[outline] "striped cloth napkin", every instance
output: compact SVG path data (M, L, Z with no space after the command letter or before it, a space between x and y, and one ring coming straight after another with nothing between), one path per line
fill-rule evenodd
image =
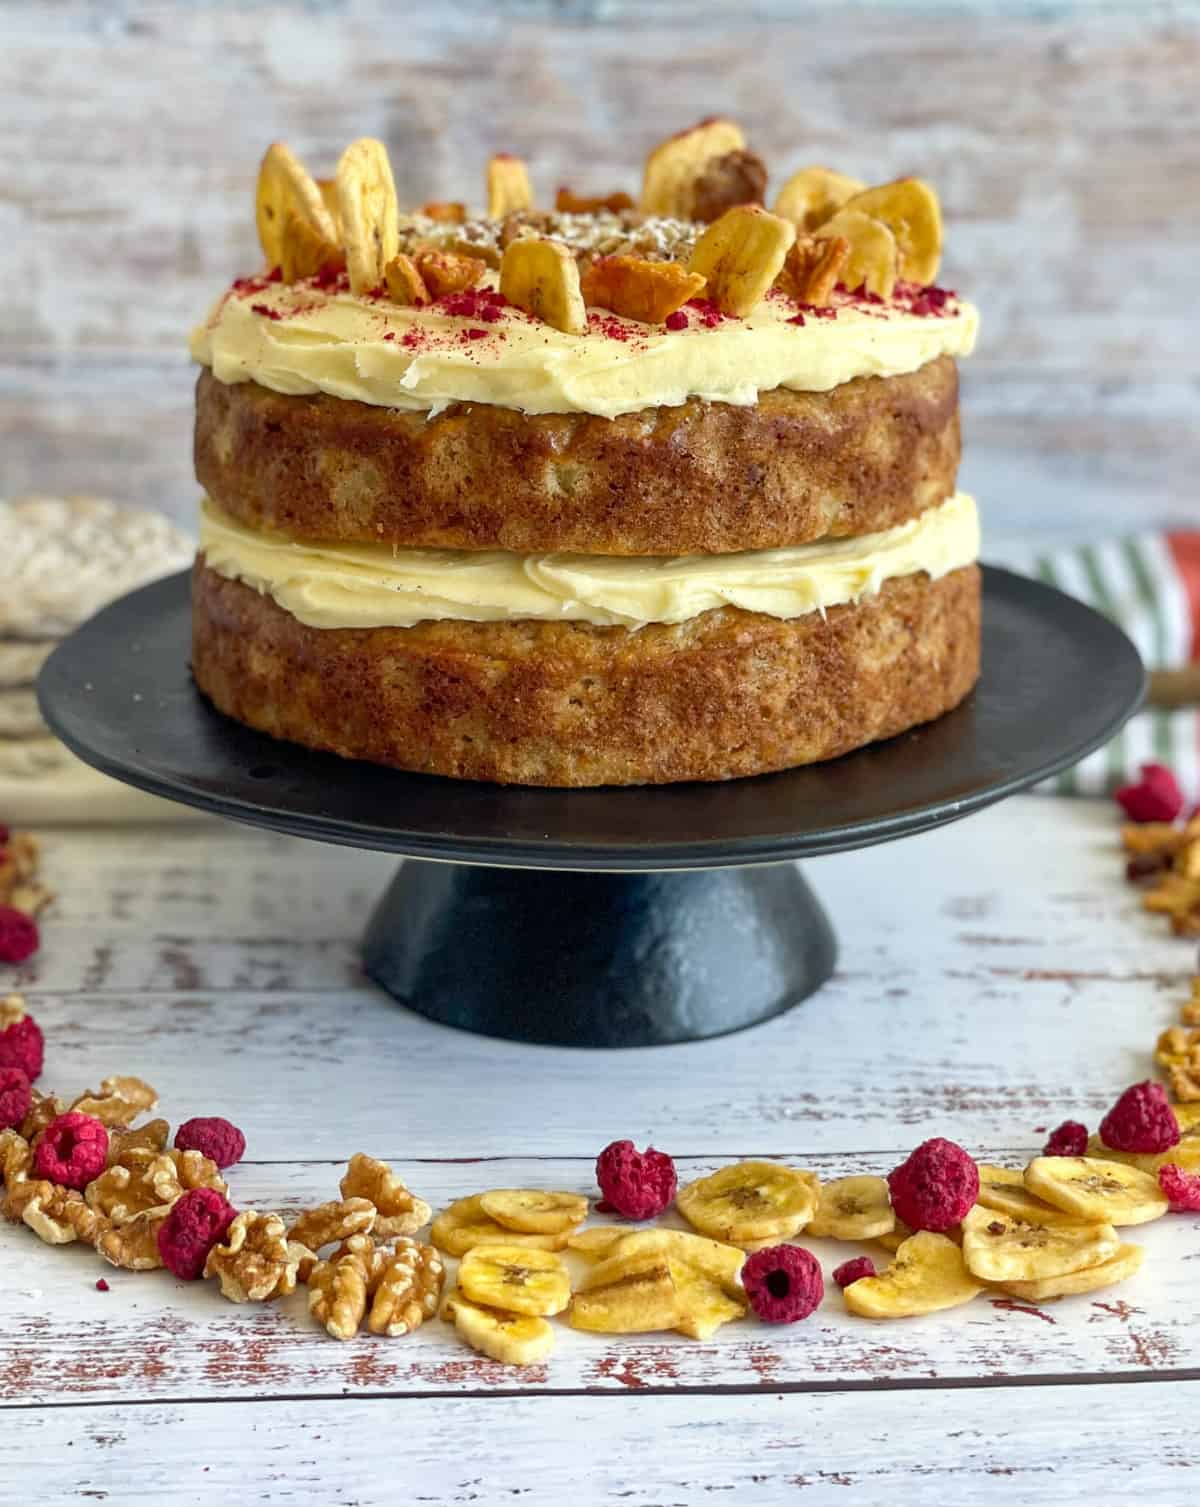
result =
M1165 704L1180 697L1170 694L1190 665L1200 669L1200 532L1142 534L1020 559L1010 555L1006 562L1088 603L1121 626L1135 644L1152 676L1151 700L1112 741L1040 788L1058 793L1092 795L1108 793L1121 784L1136 779L1141 765L1153 761L1171 767L1190 802L1200 799L1200 696L1192 694L1188 705Z

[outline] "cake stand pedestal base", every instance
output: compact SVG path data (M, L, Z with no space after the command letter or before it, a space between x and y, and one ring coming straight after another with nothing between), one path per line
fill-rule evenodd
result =
M602 1047L666 1044L715 1036L756 1024L797 1004L821 986L835 968L836 942L828 918L793 864L685 872L605 873L537 871L407 861L376 907L364 940L364 969L375 982L412 1009L445 1024L522 1042Z

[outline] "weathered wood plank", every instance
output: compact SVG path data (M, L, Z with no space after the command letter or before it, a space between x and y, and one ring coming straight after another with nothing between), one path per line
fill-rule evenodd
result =
M1119 1088L1148 1072L1153 1041L1185 995L1195 950L1138 909L1138 896L1122 882L1114 818L1108 806L1029 797L904 843L824 859L808 869L843 939L839 972L820 994L789 1014L734 1039L627 1053L524 1047L447 1030L411 1013L356 977L356 939L393 860L217 825L162 834L47 834L45 870L61 899L45 920L43 952L8 977L25 990L49 1037L45 1085L69 1095L115 1071L137 1071L158 1085L169 1118L222 1112L245 1124L258 1158L343 1157L378 1139L381 1103L404 1102L404 1156L450 1157L516 1153L591 1157L617 1133L651 1139L677 1153L903 1151L927 1134L952 1134L971 1144L1035 1146L1039 1128L1072 1114L1094 1124ZM337 1113L313 1114L314 1067L336 1083Z
M1036 1308L977 1298L970 1307L887 1325L849 1315L832 1281L818 1316L796 1326L764 1326L752 1319L725 1328L705 1344L670 1335L595 1337L557 1326L557 1349L545 1365L510 1369L469 1352L449 1325L433 1321L400 1342L363 1335L347 1345L330 1340L307 1317L302 1294L277 1304L232 1306L211 1283L179 1284L165 1274L118 1273L81 1248L50 1249L21 1227L0 1226L0 1403L244 1398L311 1394L615 1391L731 1387L806 1391L845 1385L906 1386L977 1379L1115 1375L1176 1376L1200 1373L1200 1292L1194 1275L1200 1220L1176 1215L1128 1235L1148 1252L1142 1272L1119 1288ZM542 1186L594 1193L591 1162L495 1158L473 1163L417 1163L405 1154L406 1124L398 1123L366 1143L368 1149L393 1155L412 1187L435 1204L495 1186ZM284 1163L231 1168L231 1196L236 1204L292 1212L336 1195L337 1165ZM802 1163L824 1177L888 1170L893 1158L836 1156L804 1158ZM876 1246L807 1240L827 1273L852 1254L871 1253L881 1267L888 1259ZM715 1161L681 1159L681 1179L706 1174ZM100 1274L112 1285L108 1294L94 1290ZM1010 1154L987 1150L989 1159L1016 1161ZM587 1266L569 1256L579 1275Z
M67 1500L90 1498L129 1504L243 1499L252 1482L254 1502L292 1507L391 1507L399 1500L443 1506L514 1499L530 1507L557 1507L569 1500L660 1507L724 1499L770 1507L792 1502L857 1507L918 1500L933 1507L984 1507L988 1504L1141 1503L1172 1507L1187 1496L1200 1382L1168 1387L1105 1386L1083 1399L1068 1386L959 1392L935 1401L899 1393L871 1396L835 1394L796 1400L778 1396L641 1397L635 1406L597 1398L409 1399L400 1410L390 1399L314 1400L210 1406L101 1407L6 1414L12 1459L0 1487L0 1500L15 1505L42 1499L47 1461L54 1461L54 1488Z

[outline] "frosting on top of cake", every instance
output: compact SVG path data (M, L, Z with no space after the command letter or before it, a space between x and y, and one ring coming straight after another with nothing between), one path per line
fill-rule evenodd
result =
M961 492L914 519L886 531L785 549L675 558L592 556L573 554L521 555L507 552L415 549L294 542L249 530L224 515L207 499L203 506L200 547L208 567L268 595L303 624L319 629L405 627L429 620L497 621L512 620L574 621L638 629L650 623L678 623L727 605L786 619L874 596L887 580L924 571L934 580L976 560L979 552L979 523L974 499Z
M693 397L748 407L773 387L822 392L858 377L906 374L942 355L965 356L974 346L979 318L975 307L941 290L900 283L892 299L837 291L827 308L809 309L774 291L745 318L727 317L702 301L686 306L668 327L638 323L602 309L591 310L586 334L567 334L504 303L492 272L480 287L419 307L400 306L383 297L353 295L343 279L319 277L289 284L263 277L238 280L191 336L190 353L224 383L251 381L284 394L324 394L374 405L436 414L455 402L483 402L532 414L582 412L609 418L646 408L679 405Z

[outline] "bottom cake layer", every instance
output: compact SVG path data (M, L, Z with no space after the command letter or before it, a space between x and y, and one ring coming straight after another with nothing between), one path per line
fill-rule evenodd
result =
M933 581L924 573L893 579L873 598L788 620L726 607L675 625L652 624L635 632L574 622L425 622L409 628L317 629L305 626L265 595L207 568L201 556L193 578L193 670L197 684L221 711L276 738L408 770L497 783L573 787L720 780L773 771L831 758L935 718L957 705L973 687L979 672L981 574L975 565Z

